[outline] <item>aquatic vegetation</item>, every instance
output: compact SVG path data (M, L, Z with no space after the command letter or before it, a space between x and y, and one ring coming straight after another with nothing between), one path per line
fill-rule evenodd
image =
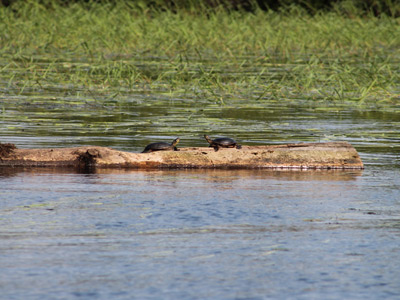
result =
M292 7L286 12L257 11L253 13L218 11L198 13L188 10L162 11L120 2L116 4L72 4L66 7L55 4L44 6L32 1L21 1L9 8L0 8L0 91L9 95L25 95L41 93L58 95L62 93L72 98L102 99L124 101L126 95L156 93L166 97L207 100L222 104L234 97L260 101L294 99L333 101L371 102L380 105L397 103L399 99L400 20L384 15L378 17L353 14L349 16L338 11L319 13L311 16L298 7Z

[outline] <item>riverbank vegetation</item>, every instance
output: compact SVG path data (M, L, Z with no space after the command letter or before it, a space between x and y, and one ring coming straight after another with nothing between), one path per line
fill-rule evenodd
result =
M0 7L0 92L5 95L18 95L30 93L67 93L71 96L96 94L123 100L127 94L155 92L179 98L204 99L222 103L231 98L237 98L261 101L271 99L277 100L294 99L383 103L398 103L400 91L400 19L395 17L397 7L393 4L392 15L383 13L378 16L371 11L360 10L349 1L340 2L328 11L310 11L300 6L287 6L278 10L263 10L257 7L250 12L239 9L229 10L218 8L197 10L176 7L172 10L141 5L142 2L74 3L64 5L49 1L45 4L34 1L18 1L7 7Z

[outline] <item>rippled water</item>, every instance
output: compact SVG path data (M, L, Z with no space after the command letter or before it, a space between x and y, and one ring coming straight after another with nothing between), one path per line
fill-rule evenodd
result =
M179 146L207 146L202 134L233 137L243 144L257 145L307 141L348 141L357 148L367 169L361 171L180 170L160 171L94 170L90 173L72 169L28 169L0 168L0 299L339 299L398 299L400 295L400 119L398 113L344 104L262 100L232 99L223 105L206 101L173 99L154 94L128 96L120 102L93 101L49 95L0 96L0 142L11 142L22 148L98 145L134 152L141 151L148 142L159 140L171 141L177 136L182 137Z
M225 171L220 170L194 171L185 170L155 171L101 170L91 174L84 174L70 170L37 169L33 170L1 169L1 210L0 279L4 299L269 299L394 299L399 297L400 262L400 187L397 170L371 166L363 171L251 171L247 170Z

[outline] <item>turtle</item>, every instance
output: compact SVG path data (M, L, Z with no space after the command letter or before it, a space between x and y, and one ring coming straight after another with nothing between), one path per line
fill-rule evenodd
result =
M171 144L166 142L158 142L152 143L146 146L142 153L148 153L156 151L165 151L170 150L179 151L176 146L179 143L180 139L178 138L176 138Z
M205 138L210 145L209 147L213 147L217 152L219 149L220 148L232 148L241 149L241 145L237 144L238 143L234 140L226 137L218 138L211 140L210 136L204 135Z

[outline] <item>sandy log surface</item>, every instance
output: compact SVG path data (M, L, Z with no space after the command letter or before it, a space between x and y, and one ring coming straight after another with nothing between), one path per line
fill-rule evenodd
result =
M69 166L108 168L138 168L142 169L159 168L240 168L246 169L253 168L277 168L300 169L363 169L363 164L355 148L347 142L329 142L327 143L307 143L261 146L242 146L242 149L230 148L223 148L216 152L213 148L200 147L194 148L181 148L177 151L160 151L148 153L135 153L120 151L105 147L89 146L66 148L22 149L14 148L12 144L0 144L0 166L24 166L28 167Z

